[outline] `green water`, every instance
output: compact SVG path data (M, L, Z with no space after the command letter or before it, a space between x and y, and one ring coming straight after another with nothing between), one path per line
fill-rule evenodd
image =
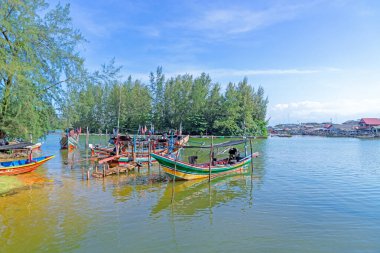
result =
M67 153L58 149L59 135L50 135L43 146L44 154L55 154L56 158L50 161L33 173L0 179L0 252L380 252L380 141L337 138L301 137L260 140L254 142L255 149L262 154L254 163L255 169L253 174L239 174L218 178L211 182L168 182L157 167L149 171L145 168L139 172L99 179L83 180L81 167L90 166L84 162L72 165L68 162ZM81 159L82 153L74 159Z

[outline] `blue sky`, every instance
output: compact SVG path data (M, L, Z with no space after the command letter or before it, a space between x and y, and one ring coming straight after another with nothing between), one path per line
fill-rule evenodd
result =
M100 65L115 57L117 63L124 66L123 73L125 77L129 75L147 82L149 73L155 70L157 66L162 66L166 76L189 73L195 75L204 72L209 73L213 80L225 86L229 81L237 82L246 76L251 84L263 86L269 98L268 115L271 125L282 122L329 121L339 122L362 117L380 117L380 1L374 0L318 0L300 1L283 0L229 1L145 1L65 0L60 3L70 3L74 26L79 29L88 41L79 48L90 70L98 69ZM58 1L47 1L54 5Z

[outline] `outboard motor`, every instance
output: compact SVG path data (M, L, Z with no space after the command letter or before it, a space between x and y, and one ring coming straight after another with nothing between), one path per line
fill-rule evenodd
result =
M229 153L229 163L232 164L237 162L238 161L239 153L237 149L236 148L232 148L228 151Z
M192 164L196 164L196 162L198 158L198 156L189 156L188 159L189 159L189 163Z

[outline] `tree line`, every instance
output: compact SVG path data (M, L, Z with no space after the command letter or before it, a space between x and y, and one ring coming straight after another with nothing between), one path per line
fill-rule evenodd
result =
M243 134L266 135L266 110L268 101L261 86L255 90L245 77L240 83L228 83L226 87L212 81L210 76L206 73L196 76L185 74L166 78L161 67L151 73L147 82L130 77L123 79L121 75L121 66L115 66L114 60L101 66L100 70L90 73L84 66L84 61L77 47L86 41L79 30L75 29L71 21L69 5L57 5L52 9L42 0L28 0L18 1L8 0L0 3L0 138L4 135L28 139L30 134L38 138L49 130L70 127L89 127L92 132L111 130L119 125L122 132L137 130L139 126L154 126L156 131L165 131L182 127L184 133L202 134L239 135Z
M266 111L268 100L264 95L264 91L261 86L256 90L248 82L247 78L236 84L230 82L223 92L220 83L213 82L208 74L203 73L198 76L187 74L166 78L161 67L150 74L149 82L145 84L138 79L134 79L130 76L123 82L119 74L121 67L116 67L113 59L108 65L103 65L101 71L95 72L89 82L79 90L72 91L70 100L71 104L70 115L65 115L74 127L88 127L93 132L111 130L119 125L121 132L133 132L138 130L139 126L153 126L156 131L165 131L182 128L184 133L197 134L240 135L246 134L255 135L266 135Z

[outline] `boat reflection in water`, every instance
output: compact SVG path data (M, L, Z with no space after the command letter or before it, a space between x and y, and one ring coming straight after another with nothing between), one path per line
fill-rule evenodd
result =
M136 172L132 171L127 174L121 174L117 177L111 177L107 178L108 182L113 184L114 188L112 194L115 198L116 202L124 202L134 198L144 198L147 194L159 191L164 188L163 182L167 182L166 176L162 173L154 173L150 174L149 171L144 170L141 172Z
M138 198L145 198L150 195L153 198L159 197L156 203L151 208L151 214L153 217L167 211L174 212L174 214L191 216L215 206L224 205L235 200L240 200L251 205L253 201L253 189L260 186L265 173L264 165L262 157L254 161L254 169L252 178L250 169L214 178L209 183L208 178L204 179L187 181L169 181L164 172L158 173L157 167L153 167L151 173L144 169L139 173L137 171L115 177L109 177L106 181L112 184L114 189L112 194L117 202L123 202ZM262 140L255 140L255 145L260 152L265 151L265 147Z
M169 182L162 196L152 210L151 214L154 216L164 211L172 211L174 214L184 216L193 216L198 213L216 206L226 204L231 201L238 199L245 199L250 197L253 189L250 180L250 173L240 173L238 174L226 175L213 179L209 184L208 179L202 180L189 181Z

